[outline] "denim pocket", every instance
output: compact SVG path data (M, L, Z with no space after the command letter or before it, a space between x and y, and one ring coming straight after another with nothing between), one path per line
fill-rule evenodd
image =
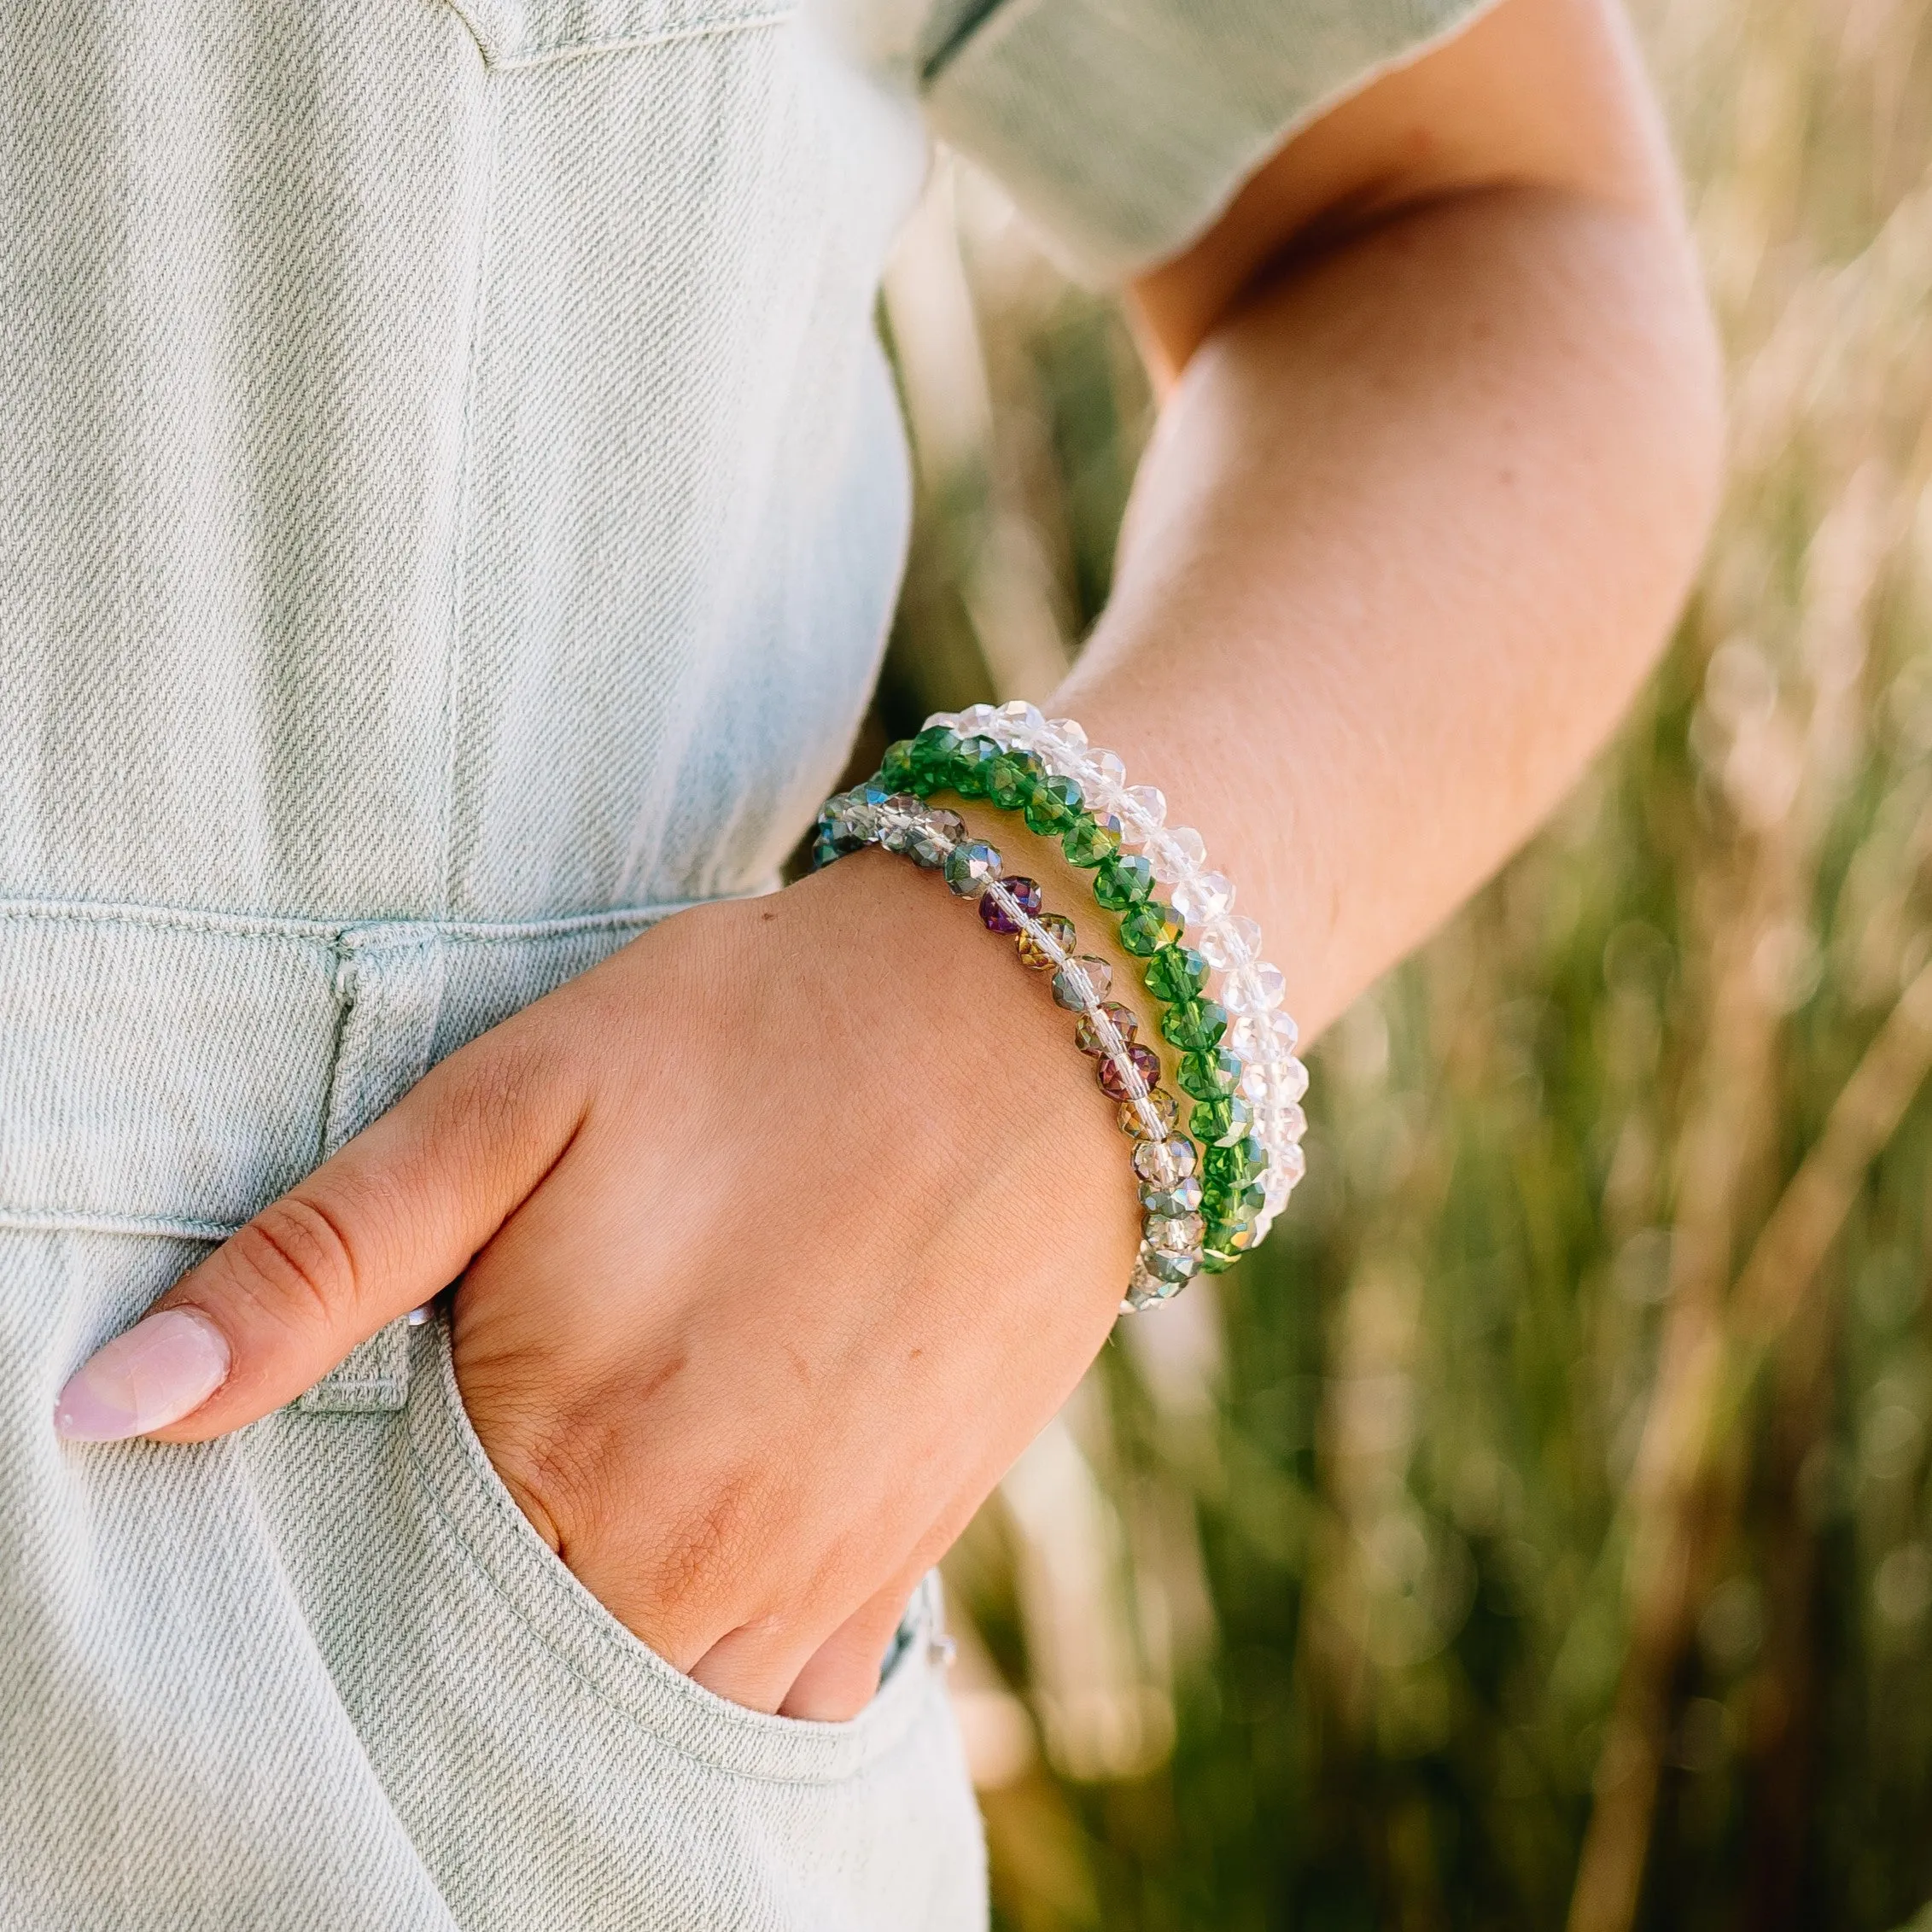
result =
M794 13L797 0L447 0L471 31L487 67L500 70L529 67L546 61L643 49L710 33L771 24Z

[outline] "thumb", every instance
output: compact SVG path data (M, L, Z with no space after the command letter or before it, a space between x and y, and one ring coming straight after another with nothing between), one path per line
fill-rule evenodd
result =
M55 1407L55 1433L67 1440L106 1441L146 1434L169 1442L205 1441L258 1419L308 1388L361 1341L452 1282L568 1148L587 1106L587 1089L533 1011L486 1035L432 1071L395 1106L251 1221L166 1293L141 1321L100 1349L63 1387Z

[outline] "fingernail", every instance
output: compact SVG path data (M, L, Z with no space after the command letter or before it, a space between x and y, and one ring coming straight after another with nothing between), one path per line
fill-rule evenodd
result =
M196 1410L223 1384L230 1368L230 1351L225 1336L211 1320L192 1309L172 1309L150 1315L100 1349L68 1381L57 1399L55 1418L55 1434L68 1441L101 1442L123 1440L176 1421Z

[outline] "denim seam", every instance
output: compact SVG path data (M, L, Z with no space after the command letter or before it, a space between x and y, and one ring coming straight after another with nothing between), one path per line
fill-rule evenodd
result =
M516 73L579 59L632 52L774 27L792 19L799 10L797 3L760 14L698 22L688 26L598 41L557 42L506 56L493 53L488 38L466 0L445 1L475 45L486 71L493 74Z
M348 936L372 927L404 927L419 931L424 942L433 939L449 945L487 944L552 939L633 925L645 927L683 911L717 902L710 899L692 899L523 921L452 920L435 917L417 919L347 918L320 920L197 910L65 901L0 901L0 922L79 925L102 927L131 925L229 937L276 939L336 948L353 942ZM723 897L758 896L751 892Z
M0 1230L32 1233L77 1233L141 1238L160 1238L219 1244L230 1239L242 1225L161 1217L109 1215L90 1211L0 1205Z

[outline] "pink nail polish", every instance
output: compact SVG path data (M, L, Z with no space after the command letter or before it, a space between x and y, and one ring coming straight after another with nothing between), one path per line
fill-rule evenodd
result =
M211 1320L191 1309L172 1309L151 1315L102 1347L68 1381L57 1399L55 1418L55 1434L68 1441L98 1442L121 1440L165 1426L191 1413L220 1386L229 1372L230 1353L226 1340Z

